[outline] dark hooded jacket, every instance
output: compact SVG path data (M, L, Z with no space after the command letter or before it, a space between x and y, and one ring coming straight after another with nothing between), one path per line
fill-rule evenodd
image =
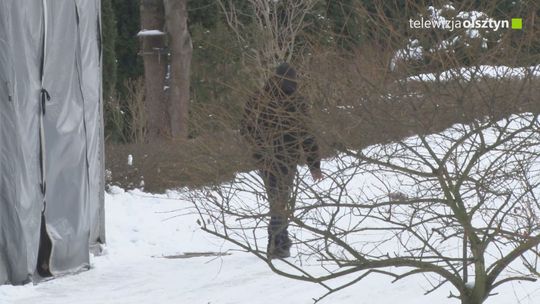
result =
M246 102L241 127L241 133L251 145L256 159L261 169L265 169L276 164L291 166L296 166L300 161L303 152L310 170L320 169L320 162L319 149L315 139L308 127L311 119L309 113L309 106L306 100L297 93L297 83L295 70L287 64L282 64L276 70L275 75L270 78L262 91Z

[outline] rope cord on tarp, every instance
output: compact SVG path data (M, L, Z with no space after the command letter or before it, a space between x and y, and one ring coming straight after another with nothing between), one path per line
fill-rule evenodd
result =
M49 93L46 89L42 88L41 91L41 105L42 115L45 115L46 111L46 101L50 101L51 98Z

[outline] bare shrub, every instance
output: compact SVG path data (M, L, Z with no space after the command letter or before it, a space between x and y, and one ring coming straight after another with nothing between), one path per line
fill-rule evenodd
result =
M357 8L362 16L380 26L376 41L354 50L337 49L330 45L314 45L306 52L294 57L301 74L301 91L314 106L314 124L325 151L330 157L325 167L326 181L314 185L308 180L306 167L300 169L292 196L295 203L289 217L293 227L295 257L278 263L266 257L266 234L269 212L264 184L256 171L236 174L228 182L205 185L186 194L200 214L202 230L226 239L265 260L274 272L291 278L318 283L327 288L329 294L347 287L373 274L384 274L396 280L421 273L433 287L428 292L447 287L451 295L465 304L482 304L497 287L514 280L537 280L540 239L540 201L540 123L538 115L539 65L537 52L519 61L509 55L517 50L529 49L534 43L529 34L521 36L510 30L501 31L494 46L471 48L464 53L451 48L423 53L420 68L398 54L409 47L410 34L395 28L397 19L390 19L384 5L373 8ZM426 30L414 32L415 38L436 47L437 43L452 38L445 34ZM406 2L419 12L428 10L410 1ZM391 68L396 59L405 59L398 69ZM486 14L494 13L496 6L485 6ZM472 6L462 6L458 10L472 10ZM519 62L529 62L525 67L517 66ZM468 35L463 31L454 35Z
M133 80L129 79L124 84L126 91L126 96L128 108L130 114L130 118L128 123L129 137L129 142L136 143L142 143L145 139L147 126L147 122L145 112L144 80L141 78Z
M176 189L184 187L196 188L211 184L217 184L232 180L237 172L253 169L248 153L236 134L226 131L207 135L183 141L159 142L152 145L144 144L110 145L106 146L107 160L107 168L112 174L111 183L128 189L141 188L148 192L161 193L169 189ZM127 164L129 155L134 159L132 165Z
M254 27L250 28L239 14L247 13L238 9L234 1L228 0L219 0L218 3L224 13L227 22L236 35L241 44L250 44L254 42L256 46L248 56L252 58L257 62L259 67L263 67L274 66L283 61L291 61L292 57L296 52L298 36L303 32L307 25L305 21L306 15L310 14L316 2L315 0L281 1L247 0L247 10Z
M125 92L124 98L114 92L106 101L104 105L104 110L107 114L105 123L106 133L105 141L108 143L116 142L117 143L141 143L144 141L147 125L144 104L144 86L142 78L138 79L129 79L124 82Z
M331 293L352 284L373 273L387 274L397 280L414 274L425 273L434 290L448 283L453 286L451 295L461 299L463 303L482 303L496 287L511 280L535 280L540 229L538 196L540 189L540 144L538 115L525 114L512 116L499 122L487 121L455 126L438 135L420 135L386 145L376 145L361 151L344 149L340 155L332 159L326 167L327 177L323 184L313 186L306 178L304 169L294 192L296 204L290 219L293 226L297 253L295 261L286 261L287 266L269 261L271 268L278 273L298 279L321 283ZM200 213L203 230L220 236L265 259L266 207L263 183L255 172L238 175L232 182L217 186L210 186L189 194ZM333 285L332 280L357 272L345 285Z
M124 116L125 113L122 108L118 95L114 92L112 95L105 99L104 106L104 111L108 114L104 117L106 118L105 125L105 141L108 142L114 141L117 142L125 142L126 138L124 134L125 117Z

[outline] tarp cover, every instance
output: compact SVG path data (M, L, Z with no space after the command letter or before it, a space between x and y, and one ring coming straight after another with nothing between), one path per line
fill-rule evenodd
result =
M22 284L35 279L40 241L40 229L44 212L46 230L52 242L49 270L54 275L77 271L89 266L89 249L104 241L103 184L103 131L101 90L100 0L0 0L0 283Z

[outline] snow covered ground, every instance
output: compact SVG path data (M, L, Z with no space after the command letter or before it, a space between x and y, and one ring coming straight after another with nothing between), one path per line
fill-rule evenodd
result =
M107 243L104 254L91 259L92 270L51 280L35 285L17 286L0 286L0 304L98 304L158 303L163 304L254 304L308 304L325 293L325 288L316 284L291 280L273 273L265 262L219 239L201 231L197 222L199 218L190 202L182 200L186 193L170 191L166 194L155 195L136 190L127 192L114 186L105 196ZM367 304L373 303L384 304L440 304L459 303L454 299L447 299L452 287L447 285L426 296L422 295L431 287L421 275L413 276L394 283L387 277L374 275L346 289L323 299L320 303ZM497 294L487 299L486 304L540 304L540 282L513 282L496 289ZM435 135L432 142L441 143L443 135L457 135L456 130ZM324 170L332 171L332 160L323 163ZM242 199L248 203L254 199L249 195ZM367 147L364 153L370 153Z
M235 250L234 246L201 232L188 202L180 201L178 192L157 196L138 191L125 192L120 189L113 189L112 193L106 194L107 230L108 244L104 255L92 259L92 270L78 274L62 277L35 285L0 287L0 304L64 304L73 303L84 304L179 303L195 304L258 303L303 304L313 303L312 299L321 296L326 290L315 284L290 280L272 273L264 262L249 254ZM375 276L369 279L324 299L321 303L367 304L372 303L388 304L459 303L455 300L447 299L449 286L427 296L422 295L428 287L420 276L415 277L392 284L387 277ZM540 300L540 283L512 283L498 290L499 294L489 299L487 304L537 304ZM168 259L163 256L173 256L190 252L218 252L231 254L218 257L213 256Z
M481 65L478 66L447 70L440 73L427 73L409 77L408 80L420 81L424 82L443 81L455 80L468 81L475 79L477 80L494 79L499 79L503 78L508 79L536 78L540 77L540 65L525 67L491 66L493 65Z

